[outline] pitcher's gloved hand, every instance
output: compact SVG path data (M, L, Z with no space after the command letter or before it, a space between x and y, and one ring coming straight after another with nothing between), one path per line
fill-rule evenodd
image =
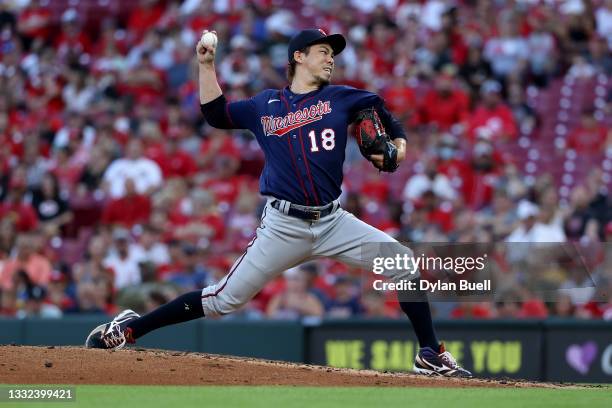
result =
M398 168L397 157L398 151L396 146L387 135L378 115L374 108L369 108L361 111L357 114L354 130L356 139L362 154L365 158L372 162L375 167L384 172L393 172ZM372 160L372 155L382 155L382 160Z

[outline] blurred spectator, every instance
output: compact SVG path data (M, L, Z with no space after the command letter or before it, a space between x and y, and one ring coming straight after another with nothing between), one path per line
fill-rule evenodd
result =
M591 205L595 201L592 201L597 192L591 192L583 185L579 185L572 190L569 207L567 211L568 214L565 218L564 227L565 232L569 240L578 241L585 233L589 222L597 217L596 212Z
M73 269L73 278L77 285L88 283L100 288L113 287L115 273L113 269L105 264L105 258L107 250L107 245L104 238L100 235L93 237L90 241L86 253L86 260L75 265Z
M167 245L163 240L160 231L148 224L142 226L142 232L139 237L138 242L132 245L133 251L137 253L137 257L141 259L141 262L151 263L157 266L163 265L169 263L170 259Z
M29 234L21 234L17 239L16 249L15 254L4 262L0 275L0 287L4 290L9 290L13 288L16 275L21 271L26 274L29 280L36 285L45 286L49 281L51 276L52 268L50 261L43 255L37 253L36 243L33 235Z
M521 224L506 238L506 242L539 243L566 242L565 235L559 225L556 225L553 221L554 214L551 212L542 215L538 206L527 200L523 200L518 204L517 214Z
M475 110L469 120L469 135L472 139L480 137L486 137L487 139L495 142L500 141L509 141L515 139L517 135L517 126L511 110L501 98L501 83L491 80L484 83L481 88L481 93L483 100Z
M612 129L609 128L599 123L595 117L595 109L587 109L582 112L581 119L579 126L571 131L568 137L567 147L575 150L579 154L597 154L602 152L606 141L608 137L608 134L612 134Z
M181 246L182 254L182 266L181 270L169 273L164 275L164 281L171 283L178 286L182 293L205 287L208 277L208 273L201 263L201 259L197 248L191 244L184 244Z
M404 188L403 195L406 200L415 201L420 199L424 193L431 190L434 194L442 199L453 201L457 196L457 191L453 188L449 179L446 175L439 172L436 161L432 160L428 160L425 165L424 173L416 174L409 179Z
M475 46L471 46L468 51L467 59L464 64L462 64L459 70L459 74L468 85L473 99L476 99L479 91L483 83L492 76L492 70L490 64L483 57L481 49Z
M598 35L607 40L608 48L612 48L612 0L604 0L602 4L599 6L595 12L596 27Z
M105 204L102 215L102 222L105 224L121 226L130 228L138 224L144 224L149 220L151 212L151 203L150 198L146 195L137 193L136 188L136 184L132 178L125 178L124 195L118 198L112 198Z
M89 37L82 29L82 25L79 20L77 11L71 7L62 13L61 20L60 34L56 39L54 45L57 51L59 58L65 58L71 62L79 61L81 55L88 55L92 49L92 45Z
M57 179L53 174L48 173L43 176L40 188L36 189L32 192L32 205L36 212L42 228L50 236L57 235L61 235L61 228L72 221L73 217L68 200L60 191Z
M220 80L232 87L242 87L256 80L260 70L260 62L258 56L249 52L252 46L251 42L245 35L237 35L232 38L230 44L231 52L223 61L219 67Z
M23 37L27 49L34 40L39 39L37 40L47 41L50 37L52 25L51 16L51 12L47 7L43 7L44 2L41 0L31 0L24 10L19 13L17 23L17 28L19 32Z
M0 219L8 220L17 231L21 233L34 230L38 224L36 213L33 207L24 200L26 190L25 177L21 176L14 172L9 185L9 191L5 201L0 203Z
M179 147L179 139L177 133L171 133L165 140L162 150L158 152L155 156L148 156L152 159L157 162L162 172L164 179L179 177L188 179L196 173L197 169L196 163L192 156Z
M448 130L454 125L462 122L467 119L469 111L469 99L465 93L454 85L454 77L448 74L444 73L436 77L435 88L426 93L420 108L420 121L424 124L430 124L442 130Z
M555 38L549 31L546 26L548 22L539 16L535 15L529 21L532 26L532 30L527 39L528 51L528 56L530 72L535 83L540 86L545 86L548 82L549 78L554 72L557 66Z
M144 36L147 31L156 26L156 24L162 16L164 10L162 1L158 0L139 0L137 6L131 11L127 25L128 32L131 36L130 40L134 43L138 43Z
M514 121L518 126L522 134L532 134L536 126L537 122L536 112L532 107L528 105L525 99L525 93L522 87L517 83L511 83L508 88L508 107L512 110Z
M496 241L504 238L511 233L514 228L517 221L517 216L514 204L508 196L502 189L495 192L490 210L484 218L485 223L491 226L494 237Z
M364 316L370 318L397 318L398 314L397 310L388 306L385 300L384 292L371 289L362 295L361 301L364 309Z
M78 182L78 191L83 195L89 193L93 193L100 190L104 174L110 162L110 159L106 153L100 147L93 147L91 151L90 159L81 172Z
M139 263L141 259L137 257L137 253L130 248L129 243L131 237L128 231L122 228L116 228L113 233L113 246L106 257L103 262L104 266L111 269L114 273L114 287L118 290L131 285L136 285L142 282L140 267Z
M173 234L175 238L189 240L193 242L201 240L219 241L223 239L225 232L225 224L219 212L214 198L210 192L200 189L195 189L191 192L187 206L186 211L176 212L172 213L172 222L174 226Z
M126 148L126 157L118 159L112 162L105 172L104 177L104 182L111 197L116 198L120 198L126 195L125 185L127 179L134 180L137 193L147 195L159 187L162 182L162 174L158 165L153 161L142 156L142 144L139 140L135 139L129 142Z
M40 286L33 286L28 289L26 296L24 307L16 312L16 317L21 319L26 318L58 318L62 317L62 310L55 305L47 302L46 299L47 294L45 289Z
M612 48L608 44L604 38L593 37L589 43L589 51L587 59L588 63L594 67L597 72L608 75L612 72L612 56L610 51ZM610 21L612 21L612 17L610 17Z
M519 35L517 23L514 16L510 15L501 16L498 22L499 26L499 35L488 39L484 47L484 56L491 65L494 74L497 79L503 81L511 75L522 76L529 54L529 47L527 41Z
M96 88L93 79L85 69L81 68L70 72L68 76L68 82L64 87L62 93L62 97L67 110L74 112L84 113L90 106L93 99L96 95Z
M285 272L286 289L272 298L268 304L266 313L268 317L274 318L295 319L303 317L318 317L322 316L324 312L324 308L321 302L312 294L308 292L306 273L296 267Z
M334 285L335 293L334 298L330 301L326 307L326 316L340 318L354 317L360 314L362 310L358 294L358 288L349 277L342 276L337 277Z

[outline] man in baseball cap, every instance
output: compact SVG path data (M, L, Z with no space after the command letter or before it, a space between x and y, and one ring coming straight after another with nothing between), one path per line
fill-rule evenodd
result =
M346 39L340 34L335 34L327 35L322 29L307 29L301 31L290 40L288 50L288 60L287 75L289 82L292 82L296 71L296 67L298 63L304 63L305 57L309 56L310 47L319 44L325 44L329 46L331 51L330 60L326 60L320 61L323 68L328 73L313 73L321 83L328 83L331 77L331 73L333 69L333 57L337 56L346 46Z

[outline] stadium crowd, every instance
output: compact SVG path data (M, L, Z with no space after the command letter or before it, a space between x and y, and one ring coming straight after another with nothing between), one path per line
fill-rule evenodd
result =
M413 243L561 243L582 249L581 263L556 254L534 260L512 259L511 247L489 260L501 284L492 298L475 302L439 302L434 307L437 317L466 318L540 318L551 316L612 319L612 263L612 127L612 1L580 0L405 0L339 1L141 0L127 3L113 0L0 0L0 315L57 317L74 313L115 313L123 306L146 312L184 292L203 287L223 277L254 235L262 207L257 180L264 158L249 132L217 130L206 125L200 113L194 50L202 29L215 29L219 37L216 66L222 86L229 99L245 98L263 89L285 87L286 49L289 38L299 28L314 26L347 36L348 48L337 58L333 81L381 93L391 111L404 123L409 135L408 159L394 175L379 174L360 155L355 143L349 140L342 203L348 211L401 240ZM360 272L328 259L293 268L271 283L237 315L251 318L350 317L400 317L389 295L369 289ZM542 298L528 285L529 273L543 272L558 291L555 298Z

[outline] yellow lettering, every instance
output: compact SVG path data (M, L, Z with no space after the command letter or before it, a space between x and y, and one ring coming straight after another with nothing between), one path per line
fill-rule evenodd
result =
M494 341L490 343L488 352L487 361L487 365L489 372L494 373L498 373L502 370L503 366L503 344L499 341Z
M347 352L345 342L341 341L327 341L325 344L326 359L326 363L328 366L339 367L347 367Z
M517 342L507 342L505 348L505 366L506 372L510 373L514 373L518 371L521 367L521 358L522 350L520 342L516 341Z
M473 365L474 372L479 373L485 371L485 360L487 352L487 342L471 342L471 349Z
M377 340L372 343L371 348L371 356L370 367L375 370L385 370L387 365L386 359L387 349L387 343L382 340Z
M405 366L404 362L403 345L401 341L392 341L390 346L389 361L388 367L392 370L402 370Z
M350 368L360 369L364 368L363 364L364 350L364 342L357 340L350 342L350 357L351 355L350 364Z

